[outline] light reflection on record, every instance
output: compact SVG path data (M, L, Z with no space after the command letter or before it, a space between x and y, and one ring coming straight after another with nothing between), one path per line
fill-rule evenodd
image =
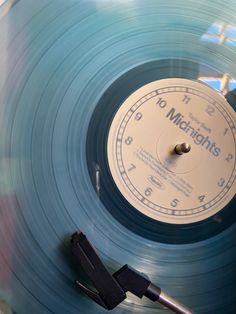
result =
M129 224L118 218L119 214L111 211L115 204L121 205L120 200L109 197L106 202L96 192L91 174L97 161L94 156L101 157L101 147L97 141L93 153L89 156L87 142L91 118L103 122L111 116L115 105L119 107L123 99L143 84L161 77L185 77L202 80L224 94L235 88L236 69L234 63L236 52L234 43L236 7L234 1L219 2L154 1L96 1L48 0L32 1L20 0L6 13L5 8L13 1L7 1L0 6L0 124L1 128L0 159L0 299L10 305L13 313L106 313L103 309L94 304L76 289L73 282L79 273L71 258L69 251L69 236L76 230L83 231L112 271L127 263L145 273L168 293L199 313L234 313L236 306L234 295L236 272L235 223L221 227L229 217L214 217L220 231L213 234L203 228L199 232L200 238L183 243L168 227L157 231L161 239L151 237L145 223L139 225L138 220L129 219ZM116 313L171 313L167 310L147 301L130 297L113 312ZM101 172L101 193L109 191L106 174ZM103 99L112 100L101 112L98 105ZM236 207L234 198L230 208ZM224 25L215 31L215 25ZM230 209L230 217L235 218ZM132 72L132 81L128 79Z

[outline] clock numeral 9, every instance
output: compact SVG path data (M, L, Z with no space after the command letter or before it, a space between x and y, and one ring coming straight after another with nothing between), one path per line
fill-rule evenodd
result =
M137 112L135 116L135 120L139 121L140 120L141 120L143 116L141 112Z

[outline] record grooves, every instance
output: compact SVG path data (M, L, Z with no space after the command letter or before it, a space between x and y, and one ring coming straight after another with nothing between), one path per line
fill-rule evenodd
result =
M236 2L194 1L135 0L131 1L115 0L109 1L99 0L83 1L67 0L15 1L0 1L0 180L0 312L19 314L35 313L102 314L107 312L75 288L74 279L84 277L70 252L70 239L73 232L83 231L111 274L127 264L150 278L152 282L198 314L210 314L214 313L235 314L236 308L235 292L236 282L236 232L235 196L225 204L218 201L216 213L208 218L189 223L176 223L155 219L141 211L145 208L121 189L123 182L114 171L118 158L111 158L121 148L124 167L134 137L126 132L141 130L139 141L142 145L152 133L141 128L148 124L144 118L149 117L152 123L151 101L136 115L127 107L137 91L163 79L187 79L193 83L200 82L211 87L218 97L229 100L225 108L228 120L216 110L215 102L200 113L200 106L193 106L185 93L177 105L173 101L159 99L165 119L157 124L161 128L167 122L177 129L172 136L183 135L183 141L173 141L173 145L191 144L191 150L178 160L183 160L199 149L196 159L208 165L212 179L206 176L209 187L195 195L196 185L193 181L192 198L176 193L169 200L168 189L160 200L161 207L183 205L183 210L196 207L194 196L201 205L210 193L218 200L234 188L236 147L233 143L234 136L236 75ZM166 307L130 296L112 311L117 314L172 314ZM156 189L162 193L166 182L155 177L146 164L132 165L131 170L136 168L138 175L129 178L138 190L143 181L139 179L146 170L152 189L141 190L148 196ZM164 147L165 140L172 137L171 128L166 128L153 145L156 159L162 161L158 143ZM129 115L121 133L118 132L122 116L122 108L125 116ZM120 135L126 134L113 151L112 140ZM190 131L179 130L186 120ZM133 119L140 124L132 124Z
M169 77L171 71L171 76L179 75L185 78L196 79L198 71L198 64L184 60L171 60L171 64L168 60L161 60L161 62L153 62L142 65L128 72L110 86L101 98L95 110L88 129L87 142L87 161L91 179L96 191L96 167L100 172L100 185L99 196L108 211L121 223L126 227L139 235L151 240L166 243L190 243L203 240L220 233L234 223L236 218L234 213L235 203L235 198L219 213L214 217L198 223L178 226L159 222L141 214L127 202L118 190L114 182L110 173L106 153L106 147L108 132L113 117L119 106L133 91L146 84L155 80Z

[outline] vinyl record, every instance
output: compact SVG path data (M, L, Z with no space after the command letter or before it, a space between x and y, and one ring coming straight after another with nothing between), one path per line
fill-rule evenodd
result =
M111 272L127 264L148 275L152 282L197 313L235 313L236 259L235 169L236 161L235 129L236 85L236 4L233 0L220 1L128 0L40 0L0 1L0 170L0 312L21 314L32 313L107 313L75 287L74 280L82 274L70 251L70 236L79 229L85 233ZM112 312L117 314L140 313L172 313L166 307L130 296ZM164 157L167 145L171 150L168 160ZM191 151L183 150L190 145Z

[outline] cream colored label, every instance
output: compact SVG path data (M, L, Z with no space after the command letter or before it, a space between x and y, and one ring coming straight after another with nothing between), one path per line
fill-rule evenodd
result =
M121 105L112 122L109 132L107 150L109 166L113 178L118 188L129 203L142 213L158 221L176 224L186 224L203 220L219 212L234 197L236 189L236 171L235 167L236 145L236 114L224 98L212 89L200 82L183 79L163 79L146 85L135 92ZM179 155L174 152L176 144L186 143L191 146L190 152Z

